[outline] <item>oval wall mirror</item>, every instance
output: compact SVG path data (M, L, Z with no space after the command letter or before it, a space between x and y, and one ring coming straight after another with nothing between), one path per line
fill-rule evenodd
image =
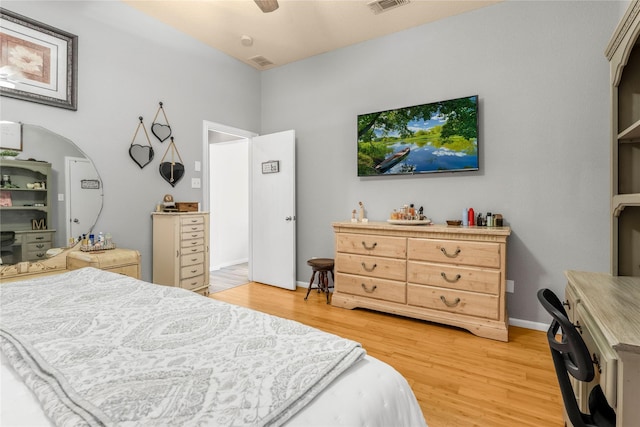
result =
M91 159L72 141L41 126L29 124L20 124L2 122L3 129L9 126L21 129L21 150L14 160L0 159L3 181L0 189L5 195L13 193L16 200L15 206L0 206L0 230L3 236L1 269L18 263L44 261L42 253L51 248L64 248L69 246L70 237L76 238L93 230L102 209L103 201L103 188L101 179ZM43 171L48 171L47 163L51 165L46 188L41 188L37 183L41 173L40 165L45 165ZM11 179L10 172L15 174L11 186L18 188L8 191L4 175ZM45 200L49 200L49 206L36 214L37 207ZM19 177L22 165L28 169L25 176ZM11 245L9 237L12 231L17 236ZM39 235L47 235L42 241L34 241ZM34 175L30 175L28 168L33 164ZM33 211L21 207L34 205ZM38 233L45 228L49 233Z

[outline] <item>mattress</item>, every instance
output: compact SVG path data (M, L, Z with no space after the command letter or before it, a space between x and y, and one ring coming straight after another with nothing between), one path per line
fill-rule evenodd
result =
M405 379L389 365L369 356L355 359L321 390L309 394L309 399L293 399L305 402L283 421L287 426L329 426L352 425L387 426L391 425L416 426L426 426L425 422L415 397ZM27 426L54 425L45 415L40 403L17 372L25 373L18 364L18 371L10 366L8 354L13 361L16 357L6 346L7 356L3 353L0 373L1 387L0 424L10 426L29 425ZM99 270L88 269L84 276L99 280L126 280L118 275L109 276ZM291 321L277 318L268 320L269 324L283 322L287 329L303 335ZM256 424L254 419L247 421L228 416L229 425L252 425ZM251 310L241 308L239 318L250 316L264 316ZM11 330L11 321L2 318L4 339ZM208 423L203 424L201 419L193 424L204 425L218 425L217 418L208 417ZM157 335L152 342L154 346L167 344L159 341ZM149 287L145 284L128 282L130 286ZM331 346L343 346L341 341L331 341ZM190 417L181 425L188 425L193 423ZM199 296L197 300L188 300L196 303L205 302ZM40 354L35 350L36 355L34 359L40 363ZM39 393L40 399L48 406L48 401ZM191 294L183 293L179 297L191 298ZM275 417L274 424L282 424ZM308 381L301 376L300 382ZM50 350L48 344L42 349ZM152 285L151 292L155 291L156 287ZM270 421L260 424L271 425ZM29 333L34 328L26 328ZM288 347L287 352L295 350ZM25 348L31 350L28 343ZM62 283L58 278L58 284Z

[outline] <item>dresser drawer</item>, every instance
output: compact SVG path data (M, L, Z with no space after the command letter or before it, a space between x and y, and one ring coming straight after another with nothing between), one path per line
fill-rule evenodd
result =
M182 233L183 237L185 234L197 232L202 232L202 236L204 233L204 224L193 224L189 225L182 225L180 229Z
M27 251L27 260L30 261L39 261L47 259L46 253L46 249L42 250Z
M408 259L415 260L428 261L459 265L459 264L493 268L500 268L500 245L496 243L472 242L464 241L410 238L408 241Z
M181 240L180 244L182 248L188 248L200 246L203 247L204 245L204 239L202 238L198 238L200 239L195 239Z
M385 257L402 258L406 258L406 238L400 237L393 237L370 235L365 235L342 233L336 234L336 251L339 252Z
M187 266L204 263L205 259L203 250L199 252L185 254L181 256L181 266Z
M341 293L344 293L400 303L406 303L406 283L395 281L340 273L336 273L336 285Z
M501 272L497 270L493 270L456 266L435 264L413 261L409 261L407 265L407 281L412 283L477 292L494 295L498 295L500 290L501 276Z
M52 240L52 236L53 232L47 232L43 233L25 233L25 241L28 245L30 243L45 242L51 242Z
M184 279L180 281L180 287L184 289L191 290L199 288L205 286L204 274L199 276L191 277L187 279Z
M406 259L381 258L341 253L337 253L335 263L335 271L366 276L395 280L406 280Z
M206 222L205 221L204 216L200 215L191 215L184 217L180 218L180 222L182 226L193 225L199 224L202 225Z
M407 284L407 303L411 305L471 316L480 317L488 319L498 319L499 307L499 296L461 291L457 291L443 288L421 285Z
M52 247L52 244L51 241L49 241L45 242L27 243L27 251L32 252L40 252L44 251L45 252Z
M203 239L204 237L204 230L199 230L201 231L193 231L185 232L181 233L181 240L199 239Z
M197 265L194 265L181 267L181 279L190 278L198 275L202 275L204 272L204 266L201 264Z

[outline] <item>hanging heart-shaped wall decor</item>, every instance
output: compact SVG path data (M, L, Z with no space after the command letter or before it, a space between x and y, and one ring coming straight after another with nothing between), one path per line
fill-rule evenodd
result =
M160 142L163 142L168 139L171 135L172 131L171 132L171 127L168 125L161 124L157 123L153 123L151 129L152 132Z
M130 156L138 166L142 169L152 161L154 157L154 149L150 146L145 146L138 144L131 144L129 151Z
M185 169L183 164L178 162L162 162L159 166L159 171L161 176L174 188L177 183L184 175Z

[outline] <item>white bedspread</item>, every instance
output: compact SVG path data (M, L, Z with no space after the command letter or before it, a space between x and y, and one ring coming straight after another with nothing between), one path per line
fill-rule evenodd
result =
M280 425L294 415L351 365L363 357L364 351L359 344L298 323L199 296L183 290L155 285L90 268L48 277L2 285L0 329L3 353L41 402L46 414L57 425L134 425L138 426L217 425Z

